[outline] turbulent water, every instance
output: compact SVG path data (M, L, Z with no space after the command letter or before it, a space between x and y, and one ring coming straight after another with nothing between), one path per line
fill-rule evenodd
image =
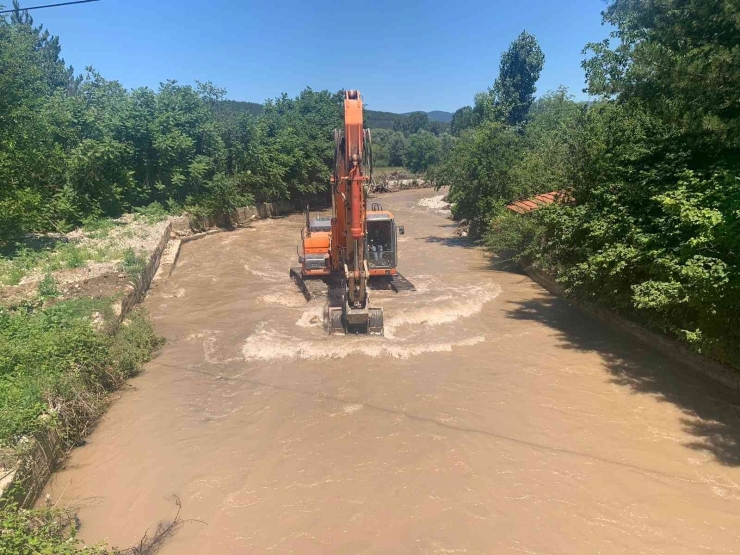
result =
M404 191L379 198L407 231L400 239L400 270L418 287L415 293L372 292L372 302L384 308L386 337L329 336L322 330L323 303L307 303L288 276L303 219L298 216L258 222L248 229L211 236L185 245L171 278L145 301L160 333L169 339L161 354L117 401L84 447L78 448L47 489L56 503L80 506L81 535L88 543L105 539L123 548L176 512L176 497L188 522L162 549L161 554L300 553L732 553L740 543L740 399L642 346L610 332L546 293L523 275L501 269L484 254L456 237L444 199L432 191Z

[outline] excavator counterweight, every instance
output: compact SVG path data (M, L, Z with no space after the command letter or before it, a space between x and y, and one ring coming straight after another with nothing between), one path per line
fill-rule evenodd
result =
M290 274L308 300L318 297L326 297L328 301L325 313L325 326L330 334L361 333L383 335L383 308L371 306L369 292L373 285L392 290L414 290L413 285L397 272L397 232L404 233L402 226L397 228L393 215L377 204L367 210L366 189L371 178L372 162L371 136L369 130L363 128L363 107L360 93L355 90L347 90L344 101L344 128L335 132L335 161L331 184L332 213L330 218L322 217L312 219L306 210L306 225L301 234L301 243L298 248L299 267L291 268Z

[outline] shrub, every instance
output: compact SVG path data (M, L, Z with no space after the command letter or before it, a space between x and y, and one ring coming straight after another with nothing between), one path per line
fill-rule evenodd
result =
M76 537L77 527L74 512L68 509L47 508L28 510L17 510L13 505L0 510L0 555L37 555L41 554L58 555L103 555L111 552L101 546L89 547L83 547L81 541Z
M169 214L167 209L158 202L155 201L145 207L140 207L134 208L135 217L143 219L149 223L156 223L162 221L167 218Z
M116 327L110 300L76 299L61 302L41 310L27 309L9 310L0 308L0 445L13 446L19 438L59 423L53 419L38 419L52 408L64 415L68 423L94 419L97 409L94 401L122 384L124 380L135 373L160 343L144 313L136 312L111 336Z
M39 282L37 287L38 293L42 298L53 298L59 296L59 291L56 282L51 274L47 273L41 281Z
M519 262L534 256L541 241L544 228L537 218L535 213L523 214L515 214L508 210L504 210L492 218L484 238L485 245L494 252L511 257L514 261Z
M122 260L120 264L120 269L132 279L136 279L141 273L146 265L146 260L141 254L136 252L133 248L129 247L124 251Z
M250 194L243 192L237 181L223 174L217 174L207 185L207 192L199 197L192 197L188 199L187 210L196 217L213 217L219 219L227 218L238 208L253 204L254 200Z

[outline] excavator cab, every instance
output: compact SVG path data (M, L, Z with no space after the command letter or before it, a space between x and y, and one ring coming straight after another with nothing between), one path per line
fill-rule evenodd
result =
M373 204L372 209L366 213L366 257L371 276L390 275L395 273L397 264L397 241L398 230L392 213L383 210L381 205Z

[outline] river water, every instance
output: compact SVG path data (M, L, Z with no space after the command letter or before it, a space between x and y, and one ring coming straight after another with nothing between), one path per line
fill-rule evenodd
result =
M161 353L117 400L84 446L75 450L47 488L55 502L79 507L82 538L126 547L175 513L176 497L188 522L162 549L162 554L313 553L732 553L740 549L740 397L584 316L519 273L510 271L458 238L435 191L417 189L380 197L407 232L400 239L400 271L417 286L417 293L372 292L372 300L385 309L386 337L328 336L321 330L322 302L307 303L288 277L303 220L299 215L254 223L250 228L211 236L184 245L172 275L144 303L167 342Z

